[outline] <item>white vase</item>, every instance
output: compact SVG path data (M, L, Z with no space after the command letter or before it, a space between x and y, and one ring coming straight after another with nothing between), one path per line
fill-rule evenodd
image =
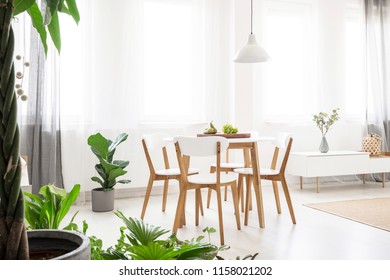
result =
M329 149L328 143L325 136L322 136L321 144L320 145L319 149L321 153L326 153L330 150Z

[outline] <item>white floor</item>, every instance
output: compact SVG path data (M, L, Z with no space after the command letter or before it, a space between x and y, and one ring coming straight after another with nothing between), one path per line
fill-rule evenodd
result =
M224 202L224 214L225 244L231 246L229 250L223 251L220 255L227 259L233 259L250 254L259 253L257 259L276 260L340 260L344 259L359 260L390 260L390 232L379 229L303 206L307 203L347 200L381 197L390 197L390 182L383 189L381 183L368 183L364 185L357 181L352 183L322 184L320 193L316 193L315 185L311 184L305 185L303 191L297 186L290 186L290 193L292 198L297 221L296 225L292 224L284 198L281 195L282 209L282 215L277 215L272 190L269 186L263 186L266 228L260 230L255 210L251 212L248 226L243 226L243 213L241 216L242 228L239 232L236 228L230 193L227 202ZM70 209L72 213L79 210L76 220L79 224L85 219L89 225L88 235L95 235L103 240L105 248L114 244L119 235L119 227L123 225L113 212L99 213L92 212L90 202L83 205L77 205ZM186 211L187 219L187 225L178 231L178 238L187 239L201 235L205 235L207 241L207 235L201 231L206 227L213 227L218 230L218 223L215 199L209 209L205 209L205 215L200 220L200 227L194 227L194 215L193 198L189 197ZM161 210L161 196L155 196L151 197L145 218L146 222L170 230L172 226L177 199L177 193L174 185L168 199L167 210L164 214ZM123 212L126 216L139 217L143 201L143 196L125 199L116 199L115 208ZM211 235L211 243L219 244L219 236L218 232Z

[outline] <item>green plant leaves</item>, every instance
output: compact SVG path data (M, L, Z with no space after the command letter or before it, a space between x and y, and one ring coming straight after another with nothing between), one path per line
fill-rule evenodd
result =
M14 16L15 16L29 9L36 1L37 0L14 0Z
M89 136L88 140L88 144L91 148L92 152L100 159L107 159L109 146L108 147L108 142L106 138L104 137L99 133Z
M71 206L73 205L77 198L80 191L80 185L78 184L76 184L68 194L61 202L60 204L60 208L59 208L56 216L55 217L55 226L58 228L61 222L64 218L70 209Z
M61 53L61 42L60 25L58 13L62 12L71 16L78 25L80 20L80 16L76 1L74 0L42 0L41 10L35 0L14 0L14 16L21 14L23 12L27 11L31 18L33 26L37 31L44 46L45 53L46 55L48 50L47 41L47 31L49 31L52 41L58 52Z
M25 199L25 217L31 229L58 229L62 220L64 219L77 198L80 191L80 185L76 184L69 193L62 189L58 188L53 185L48 185L42 186L39 192L42 196L42 197L27 193L23 193L27 199ZM74 228L78 227L72 222L77 213L72 218L69 224L64 228Z
M52 41L59 53L61 52L61 40L60 25L57 11L56 13L55 13L51 16L51 20L47 27L49 32L52 39Z
M125 133L121 133L121 134L117 136L118 137L114 140L115 141L111 143L108 149L109 153L113 152L119 144L125 141L128 137L129 136Z
M130 251L129 254L134 260L173 260L177 254L174 250L174 248L166 248L162 245L157 243L148 243L147 245L133 246Z
M27 12L30 16L33 26L37 31L39 35L44 48L46 55L48 50L47 41L47 32L45 27L43 24L43 18L38 6L35 2L27 11Z
M113 188L117 183L129 183L131 180L121 180L117 182L115 179L127 173L124 169L129 165L129 161L119 160L113 160L114 155L117 147L120 143L124 142L128 137L127 133L122 133L118 135L114 141L106 138L99 133L93 135L89 136L87 142L93 152L99 160L99 164L95 165L95 169L101 177L101 179L97 177L91 177L92 180L101 184L102 188L106 190Z
M80 16L77 5L75 0L66 0L67 8L69 12L69 14L73 17L74 21L78 24L80 20Z
M141 220L130 218L126 218L121 211L116 211L115 214L123 221L130 233L129 235L129 239L132 245L145 245L156 240L161 236L169 231L145 223Z

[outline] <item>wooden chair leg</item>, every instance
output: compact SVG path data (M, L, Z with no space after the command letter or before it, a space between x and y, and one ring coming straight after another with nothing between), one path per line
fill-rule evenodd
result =
M212 193L212 190L210 189L208 189L207 202L207 208L211 207L210 206L210 202Z
M232 187L231 185L232 190L232 194L234 206L234 211L236 218L237 229L240 230L241 228L240 220L240 216L238 204L239 202L238 198L238 194L237 190L236 183L233 183Z
M252 204L251 193L247 194L249 195L249 200L248 198L249 204L249 210L252 210ZM247 186L250 185L251 181L250 180L250 176L249 175L245 176L246 178L246 184ZM248 187L247 188L248 190Z
M141 214L141 218L143 221L145 214L146 210L150 196L152 188L152 186L154 181L152 177L150 177L149 180L146 191L144 199L143 206Z
M186 225L186 218L185 209L187 198L187 191L185 191L184 196L184 203L182 217L181 221L182 225Z
M224 188L224 201L227 201L227 192L228 190L226 185Z
M201 211L201 215L203 215L201 193L200 189L196 189L195 192L195 225L198 226L199 224L199 214Z
M167 178L165 181L164 179L163 195L162 208L162 212L165 212L166 208L167 199L168 189L169 181Z
M200 190L199 194L199 198L200 212L203 217L204 215L203 200L202 195L202 191Z
M220 241L221 245L224 245L224 236L223 221L222 210L222 206L221 191L219 187L218 187L214 190L216 190L217 199L218 211L219 224L220 236Z
M255 193L256 201L257 205L258 215L259 224L260 228L265 228L264 214L263 201L262 195L262 191L261 187L260 182L257 184L255 184L255 179L253 179L253 185Z
M244 212L244 201L243 192L244 194L243 189L243 175L241 174L239 174L238 181L238 199L241 204L241 211Z
M173 233L177 233L177 231L179 227L182 223L182 216L184 212L185 200L186 194L186 190L182 190L181 188L180 192L177 205L176 211L175 218L172 231Z
M296 221L294 212L292 204L291 199L288 188L285 178L282 178L281 182L288 206L290 214L293 224L296 224Z
M281 214L281 208L279 194L278 188L277 181L272 181L273 189L276 203L277 211L278 214Z
M246 187L246 192L245 207L244 224L245 225L247 226L248 224L249 212L250 208L250 204L251 196L250 197L251 189L250 178L251 177L247 176L249 178L245 181L247 182Z

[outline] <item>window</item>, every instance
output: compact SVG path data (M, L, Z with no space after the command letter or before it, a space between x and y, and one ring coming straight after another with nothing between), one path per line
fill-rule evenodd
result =
M311 13L311 6L306 3L291 3L287 4L279 1L266 1L265 34L265 41L272 60L271 63L265 64L265 78L263 82L264 100L264 113L267 118L282 119L286 116L297 118L301 116L303 112L307 111L306 108L312 108L316 101L316 96L312 94L316 76L314 71L315 67L315 62L313 59L313 35Z
M199 73L200 66L202 62L202 25L197 21L196 8L192 1L161 1L150 0L144 1L143 34L143 60L143 94L141 99L142 121L188 121L201 120L203 116L201 103L203 92L203 80Z
M364 29L364 16L362 12L362 9L357 1L350 1L353 2L349 7L350 14L349 12L346 23L345 54L345 75L346 79L345 100L345 113L348 117L358 119L364 119L365 115L366 102L365 71L365 52Z
M261 8L263 15L256 25L262 28L261 42L271 57L271 61L263 64L260 70L256 70L255 85L256 94L262 105L261 116L266 121L302 121L311 120L312 114L322 110L328 110L339 107L343 115L351 119L363 119L365 110L364 57L364 42L363 8L360 0L325 1L307 0L263 0Z

